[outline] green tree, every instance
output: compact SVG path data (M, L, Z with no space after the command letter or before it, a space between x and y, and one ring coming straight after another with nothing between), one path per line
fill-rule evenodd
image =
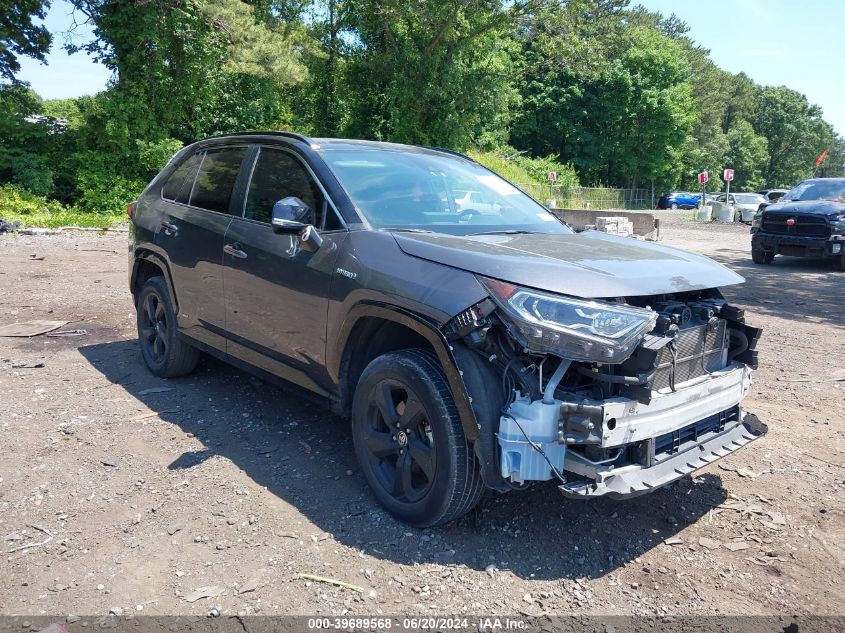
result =
M110 104L102 103L110 118L105 131L112 133L110 146L134 147L134 139L153 140L171 137L187 141L211 134L264 125L278 124L284 117L279 95L286 85L301 81L306 72L293 37L268 25L263 15L257 15L251 6L239 0L74 0L75 6L94 23L94 40L70 49L84 50L116 72L116 82L109 94Z
M41 99L25 85L13 84L0 86L0 183L10 182L21 186L38 195L46 195L53 191L53 174L48 164L46 156L53 126L55 122L42 114L43 110Z
M50 4L49 0L0 0L0 79L14 81L15 75L20 69L18 58L21 54L45 62L45 54L49 51L52 38L46 26L33 24L33 18L44 19Z
M689 84L689 69L677 43L654 28L640 25L632 27L623 9L627 3L580 0L555 6L539 14L523 36L525 71L522 86L522 109L513 128L512 141L517 148L528 147L534 155L556 154L561 161L574 163L585 180L599 181L616 186L636 186L660 177L671 167L695 120L695 111Z
M728 131L727 136L729 147L725 160L725 166L733 168L735 172L735 179L734 184L736 190L747 189L751 190L756 189L764 184L764 174L769 164L768 145L766 138L755 133L751 124L743 119L738 119Z
M355 3L355 14L350 20L358 44L350 52L344 83L349 99L349 117L344 127L347 134L403 142L465 148L492 135L502 142L510 108L517 96L512 84L513 69L512 56L516 50L508 34L516 16L527 9L521 1L505 5L497 0L479 0L472 2L437 0L416 4L398 0L362 0Z
M768 141L769 160L763 175L767 186L792 186L798 181L813 174L815 166L814 161L824 150L832 147L834 143L834 134L830 125L823 120L821 110L808 102L805 96L784 86L764 88L761 94L759 108L754 127L757 133L766 137Z

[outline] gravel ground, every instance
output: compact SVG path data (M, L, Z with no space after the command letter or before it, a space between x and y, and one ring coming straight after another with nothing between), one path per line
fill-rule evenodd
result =
M195 375L165 382L145 371L134 340L134 312L126 285L126 236L1 237L0 242L0 323L59 318L86 335L0 340L0 614L106 614L112 609L147 614L204 614L215 604L226 614L678 614L842 614L845 553L845 381L845 347L845 275L826 263L780 258L768 268L751 264L747 226L690 223L685 213L659 213L665 243L707 254L748 278L746 285L727 289L729 299L748 310L750 321L765 328L755 386L744 406L771 427L767 437L665 489L630 501L567 502L552 486L539 485L526 492L487 497L473 514L443 528L416 531L395 521L377 506L354 462L347 422L287 391L262 383L216 360L204 359ZM362 593L296 577L302 571L362 586ZM19 367L43 361L44 367Z

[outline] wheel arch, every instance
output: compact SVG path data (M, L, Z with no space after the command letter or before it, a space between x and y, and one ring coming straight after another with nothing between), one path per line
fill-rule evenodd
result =
M130 288L133 298L133 303L137 303L137 297L144 284L149 278L160 275L164 277L168 291L172 300L175 310L178 316L179 306L178 298L173 284L169 268L164 258L152 251L146 250L141 250L136 253L133 263L133 267L130 278Z
M466 387L454 356L454 350L436 324L426 318L402 308L386 304L369 302L356 305L348 314L339 334L336 354L328 369L331 376L338 384L340 412L349 412L357 383L364 369L371 360L385 353L402 349L425 347L431 349L436 355L445 375L457 408L465 435L472 442L479 437L479 428Z

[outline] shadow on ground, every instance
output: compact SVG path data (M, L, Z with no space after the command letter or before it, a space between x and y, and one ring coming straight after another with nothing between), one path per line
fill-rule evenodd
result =
M262 383L217 360L205 358L193 376L167 382L151 376L142 363L135 341L116 341L80 347L80 353L111 382L122 385L126 392L160 414L161 419L195 435L206 448L183 454L169 465L169 469L190 469L217 455L229 460L251 478L299 511L319 529L332 534L338 542L385 560L406 565L432 562L464 565L481 571L491 564L525 578L549 579L600 577L652 549L727 498L719 477L711 474L684 480L649 495L621 503L602 499L587 502L565 500L552 485L539 485L527 491L487 496L473 513L445 527L426 530L408 528L380 509L355 464L348 423L293 392ZM146 389L167 384L174 391L142 394Z
M845 273L839 269L838 262L831 260L818 260L793 257L777 256L771 265L759 265L752 262L750 253L729 249L717 249L708 255L746 278L746 284L725 288L724 293L727 298L747 307L750 312L766 314L787 319L812 320L838 326L844 325L842 315L845 310Z

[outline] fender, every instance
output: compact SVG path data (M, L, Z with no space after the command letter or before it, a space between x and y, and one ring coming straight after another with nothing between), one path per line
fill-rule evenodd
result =
M332 379L340 384L340 373L343 354L342 350L346 348L350 333L357 322L363 317L374 317L398 323L416 332L425 338L435 351L445 374L457 408L466 437L471 441L475 441L479 436L479 426L472 408L471 400L454 357L454 350L436 324L417 314L392 305L375 302L358 303L349 312L340 330L336 349L342 353L333 354L331 365L327 368Z
M144 249L140 249L135 252L133 259L133 265L130 277L130 290L133 296L133 303L135 295L135 287L139 264L142 261L148 261L154 264L162 270L165 280L177 314L179 313L179 305L178 298L173 284L169 267L164 257L152 251Z

